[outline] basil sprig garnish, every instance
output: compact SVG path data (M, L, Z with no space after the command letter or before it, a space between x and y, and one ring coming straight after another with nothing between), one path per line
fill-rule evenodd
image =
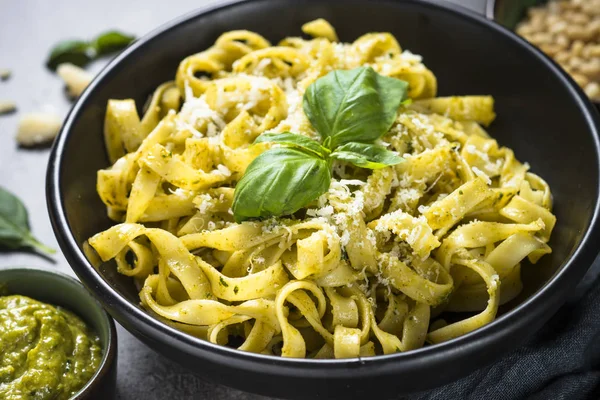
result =
M232 208L236 222L254 218L264 218L291 214L306 206L328 190L331 180L331 166L334 159L348 162L361 168L376 169L400 163L404 160L395 153L373 143L387 132L395 121L399 107L406 98L408 84L400 80L379 75L370 67L361 67L351 70L335 70L318 79L306 89L303 99L303 109L312 125L323 139L322 144L305 136L291 132L279 133L265 133L256 138L255 143L271 142L286 146L267 150L250 163L244 175L236 186Z
M334 148L341 144L352 142L370 143L377 139L389 130L396 118L398 109L406 94L408 83L400 80L379 75L371 67L362 67L347 71L334 71L317 80L307 88L303 101L304 111L313 126L322 137L327 147Z
M55 70L57 66L63 63L70 63L82 67L86 65L93 60L101 56L117 51L121 50L129 45L136 37L116 31L109 31L99 35L89 42L80 40L67 40L59 43L52 49L46 64L50 69Z
M381 146L357 142L349 142L337 148L331 155L332 158L348 162L359 167L371 169L379 169L388 166L397 164L403 161L403 158Z
M52 254L56 251L48 247L37 240L31 233L29 229L28 213L23 203L15 195L0 187L0 245L12 249L17 249L23 247L32 247L48 254Z

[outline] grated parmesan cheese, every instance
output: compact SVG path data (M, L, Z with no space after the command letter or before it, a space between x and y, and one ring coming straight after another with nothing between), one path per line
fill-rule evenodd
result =
M496 290L500 281L499 275L495 274L491 276L491 288L494 290Z
M473 145L466 145L465 148L466 151L471 154L476 154L477 152L477 150L475 146Z
M224 176L228 177L231 176L231 172L225 165L221 164L219 164L216 171L212 171L215 172L217 172Z
M264 220L261 229L263 233L273 233L277 232L281 228L281 224L280 223L276 217L271 217L271 218Z
M194 200L194 202L197 208L201 214L206 214L207 212L212 210L215 204L214 205L213 199L209 194L205 193L203 194L199 194Z
M272 60L269 58L263 58L257 65L255 70L260 73L264 75L264 69L272 63Z
M414 117L410 120L415 126L415 127L423 131L427 134L431 135L434 133L434 129L433 125L423 123L418 117ZM426 140L428 145L432 147L427 138L420 134L419 139L424 140Z
M174 190L169 188L169 190L172 194L182 198L186 198L193 194L193 192L180 188L178 188Z
M423 61L423 57L420 55L415 54L408 50L404 50L401 54L400 56L402 59L411 63L420 63Z
M212 131L206 136L216 136L219 132L225 128L226 124L221 114L211 108L206 102L204 94L199 97L194 97L193 92L186 81L185 92L185 100L175 121L177 128L187 128L198 138L205 136L195 128L203 121L207 122L207 130ZM212 129L209 124L213 125Z
M340 179L339 182L341 185L348 186L362 186L366 184L366 182L364 181L359 180L355 179Z
M333 215L334 211L333 206L329 205L319 209L308 209L306 212L307 215L313 217L329 217Z
M345 230L340 238L340 242L344 247L348 245L350 241L350 234L348 230Z
M357 215L361 214L364 207L364 193L360 191L356 191L358 192L354 192L354 199L350 204L348 208L348 214L351 215Z
M487 174L478 168L474 166L473 165L472 169L475 174L479 177L483 178L485 182L489 185L491 184L491 180Z

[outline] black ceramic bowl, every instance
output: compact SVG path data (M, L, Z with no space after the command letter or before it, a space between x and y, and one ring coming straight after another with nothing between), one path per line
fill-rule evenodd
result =
M101 306L86 290L82 285L73 278L61 273L47 269L26 267L2 267L0 271L1 294L15 294L27 296L39 301L62 307L75 313L87 323L99 336L103 350L103 357L99 367L88 383L77 392L71 399L76 400L97 400L114 399L116 394L117 344L117 336L114 323Z
M54 146L50 159L47 180L48 207L57 238L70 264L82 281L122 325L154 349L215 381L244 390L281 397L314 398L356 397L376 393L382 397L438 386L451 381L497 359L520 344L545 322L565 300L598 254L599 170L598 116L590 103L559 68L536 49L506 29L478 15L438 2L377 0L257 0L233 2L191 13L161 28L138 41L119 56L98 76L73 107ZM93 267L80 246L92 235L109 227L111 223L96 193L96 171L108 165L102 134L103 120L107 100L113 98L133 98L140 106L157 85L173 78L179 62L188 55L209 47L222 32L234 29L248 29L258 32L274 42L286 36L299 34L301 24L319 17L326 18L335 26L342 41L351 41L369 31L391 31L405 48L424 56L424 62L437 74L441 94L492 94L496 99L498 117L490 131L502 144L512 147L519 158L530 162L534 171L547 179L554 193L558 222L552 238L553 253L536 265L524 267L525 292L505 309L496 321L483 328L451 341L405 353L361 359L327 360L286 359L242 352L196 339L169 327L150 316L139 305L138 293L130 279L118 274L111 263Z
M512 30L514 30L518 23L527 15L527 11L529 8L547 3L547 0L486 0L486 8L485 12L487 17L494 20L504 26Z

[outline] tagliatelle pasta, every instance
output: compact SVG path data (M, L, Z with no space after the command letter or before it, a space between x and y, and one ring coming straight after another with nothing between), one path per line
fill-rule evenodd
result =
M501 146L483 129L494 120L493 99L488 96L438 97L436 76L423 65L421 57L402 49L391 33L369 33L348 44L338 42L336 31L323 19L304 24L303 31L314 38L289 37L274 46L261 36L244 30L223 33L211 48L183 59L174 80L158 87L140 119L133 100L109 100L104 128L106 145L112 166L98 172L97 189L110 217L118 224L88 240L103 261L114 259L119 273L132 277L139 286L142 306L159 319L196 337L248 351L285 357L336 358L361 357L406 351L457 337L493 322L499 306L515 298L522 288L520 273L526 258L533 263L552 251L548 244L556 219L551 211L552 199L548 184L516 159L512 150ZM303 111L302 98L309 85L331 71L351 69L367 65L381 75L407 81L409 102L403 103L390 130L377 142L405 158L399 164L371 170L340 161L333 162L332 182L326 193L293 215L235 223L232 210L236 185L255 158L277 144L253 142L261 133L295 132L317 140L321 139ZM462 313L449 324L443 318L450 313Z

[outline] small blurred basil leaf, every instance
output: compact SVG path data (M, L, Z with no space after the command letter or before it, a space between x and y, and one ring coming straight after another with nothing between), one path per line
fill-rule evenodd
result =
M128 35L115 30L100 34L96 38L89 42L78 40L68 40L60 42L54 46L46 63L47 67L54 71L61 63L70 63L82 67L101 56L109 54L123 49L136 39L134 36Z
M59 43L52 49L46 64L51 70L56 70L57 66L63 63L70 63L82 67L89 63L89 62L95 58L96 52L87 42L76 40L67 40Z
M135 36L128 35L117 31L110 31L99 35L93 42L92 45L96 51L97 56L105 55L117 51L122 50L135 40Z

